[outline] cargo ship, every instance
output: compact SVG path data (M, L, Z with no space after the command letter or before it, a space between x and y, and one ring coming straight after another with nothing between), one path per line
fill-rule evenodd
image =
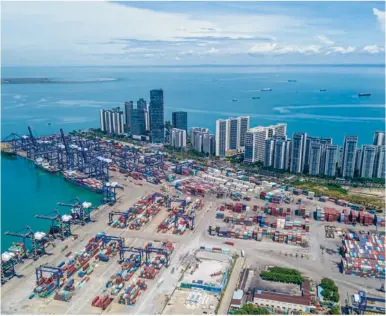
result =
M324 92L328 90L325 89L320 89L320 92Z
M260 99L260 97L252 97L253 100Z
M37 158L35 161L35 166L40 169L47 172L52 173L58 173L59 171L60 170L56 167L52 166L47 162L45 161L41 158Z
M289 79L288 81L289 83L293 82L297 82L297 80Z
M371 93L358 93L358 96L361 97L367 96L371 96Z
M261 89L261 91L272 91L272 89L270 88L265 88Z
M237 102L239 100L236 99L232 99L232 102Z
M1 148L0 146L1 150L1 153L7 156L12 157L16 157L16 153L13 149L12 146L6 143L2 143L0 144Z
M88 190L99 194L103 194L103 183L99 180L91 178L88 178L84 175L76 171L64 171L63 174L65 180L75 185L79 186Z

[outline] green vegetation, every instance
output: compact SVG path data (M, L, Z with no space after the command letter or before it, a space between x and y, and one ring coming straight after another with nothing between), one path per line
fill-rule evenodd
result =
M333 280L327 278L323 278L320 285L323 289L321 293L325 301L339 302L339 297L338 288Z
M265 271L261 271L260 273L260 277L265 280L270 281L280 282L287 283L301 284L303 282L303 278L299 272L297 270L278 267L272 267Z
M231 314L240 315L268 315L269 313L267 309L257 306L254 305L254 304L248 303L250 304L244 304L241 309L238 310Z
M315 194L322 195L326 195L332 198L346 200L352 203L363 205L369 209L378 209L376 210L384 209L385 205L383 199L377 199L373 197L367 197L358 195L350 194L348 191L337 184L325 183L327 184L321 184L305 181L295 181L293 184L296 188L315 192Z
M332 307L329 312L332 315L341 315L341 310L339 306L340 305L336 305Z

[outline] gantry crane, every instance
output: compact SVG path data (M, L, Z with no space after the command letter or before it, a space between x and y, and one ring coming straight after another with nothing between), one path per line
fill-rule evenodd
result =
M14 258L10 258L9 260L4 261L2 257L1 264L1 284L3 284L14 276L16 275L15 268L14 270L15 263Z
M50 276L48 277L51 277L55 280L56 288L58 288L60 283L60 278L64 277L63 276L62 269L54 266L44 265L42 265L37 268L36 269L35 274L36 272L36 282L38 283L41 278L42 278L44 273L48 273Z
M144 249L144 250L146 254L146 259L145 261L148 266L150 263L150 255L151 253L155 253L159 254L164 255L166 260L165 262L165 266L168 267L170 263L169 260L170 260L170 256L168 251L162 248L148 247Z
M120 256L119 263L126 261L125 257L125 253L127 252L136 254L140 257L139 261L141 264L144 256L144 254L145 250L143 248L135 247L121 247L120 250Z
M32 256L34 260L38 259L39 255L42 255L46 253L45 248L45 242L47 241L46 237L39 240L35 238L35 234L31 229L29 226L25 226L25 228L18 232L5 232L5 235L11 236L18 237L23 239L23 244L25 251L25 258L28 258L26 240L29 239L31 240L33 249L33 253Z
M70 228L71 223L70 221L66 222L64 222L59 212L56 209L51 212L50 212L45 215L35 215L35 218L43 219L52 221L51 222L50 227L50 235L52 235L55 239L56 235L56 231L58 231L58 237L62 240L71 235L71 226Z
M101 236L102 242L102 248L104 248L109 242L114 241L118 243L121 249L123 247L125 243L125 239L121 237L107 235L103 235Z
M116 216L124 216L127 222L127 220L131 212L130 208L127 212L112 211L108 213L109 218L108 225L111 225L113 222L113 217Z
M72 207L71 208L73 209L71 211L76 214L78 218L73 219L74 223L78 222L83 226L92 219L91 218L90 214L92 209L92 207L91 203L85 202L82 203L78 198L76 198L72 201L75 203L66 203L60 202L56 203L60 206Z
M111 182L113 183L107 182L104 186L103 191L104 189L105 196L104 201L110 205L111 206L115 204L116 202L116 189L119 189L124 190L124 187L120 186L117 182Z

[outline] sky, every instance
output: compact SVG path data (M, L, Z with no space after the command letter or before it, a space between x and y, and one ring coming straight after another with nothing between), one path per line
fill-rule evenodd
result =
M45 1L3 1L1 5L1 52L3 66L129 65L139 65L266 64L339 64L343 63L374 64L384 63L385 27L385 2L185 2L118 2L96 1L63 2Z

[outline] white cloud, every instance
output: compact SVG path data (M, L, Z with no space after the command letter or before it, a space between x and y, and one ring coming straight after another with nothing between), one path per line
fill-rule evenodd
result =
M335 46L336 47L331 47L327 54L335 53L346 54L352 53L356 51L356 47L352 47L352 46L347 47Z
M213 47L211 49L204 52L204 54L216 54L220 51L219 50Z
M248 53L253 54L259 54L270 53L274 51L276 47L277 44L275 43L258 43L251 47L248 51Z
M329 45L333 45L334 43L334 41L330 40L330 39L323 35L319 35L315 37L315 38L324 44Z
M382 30L385 31L385 11L378 10L377 8L373 8L373 13L376 17L380 25Z
M384 48L382 47L380 47L376 45L369 45L371 46L367 46L363 47L362 51L368 53L372 54L376 54L379 53L384 52Z

